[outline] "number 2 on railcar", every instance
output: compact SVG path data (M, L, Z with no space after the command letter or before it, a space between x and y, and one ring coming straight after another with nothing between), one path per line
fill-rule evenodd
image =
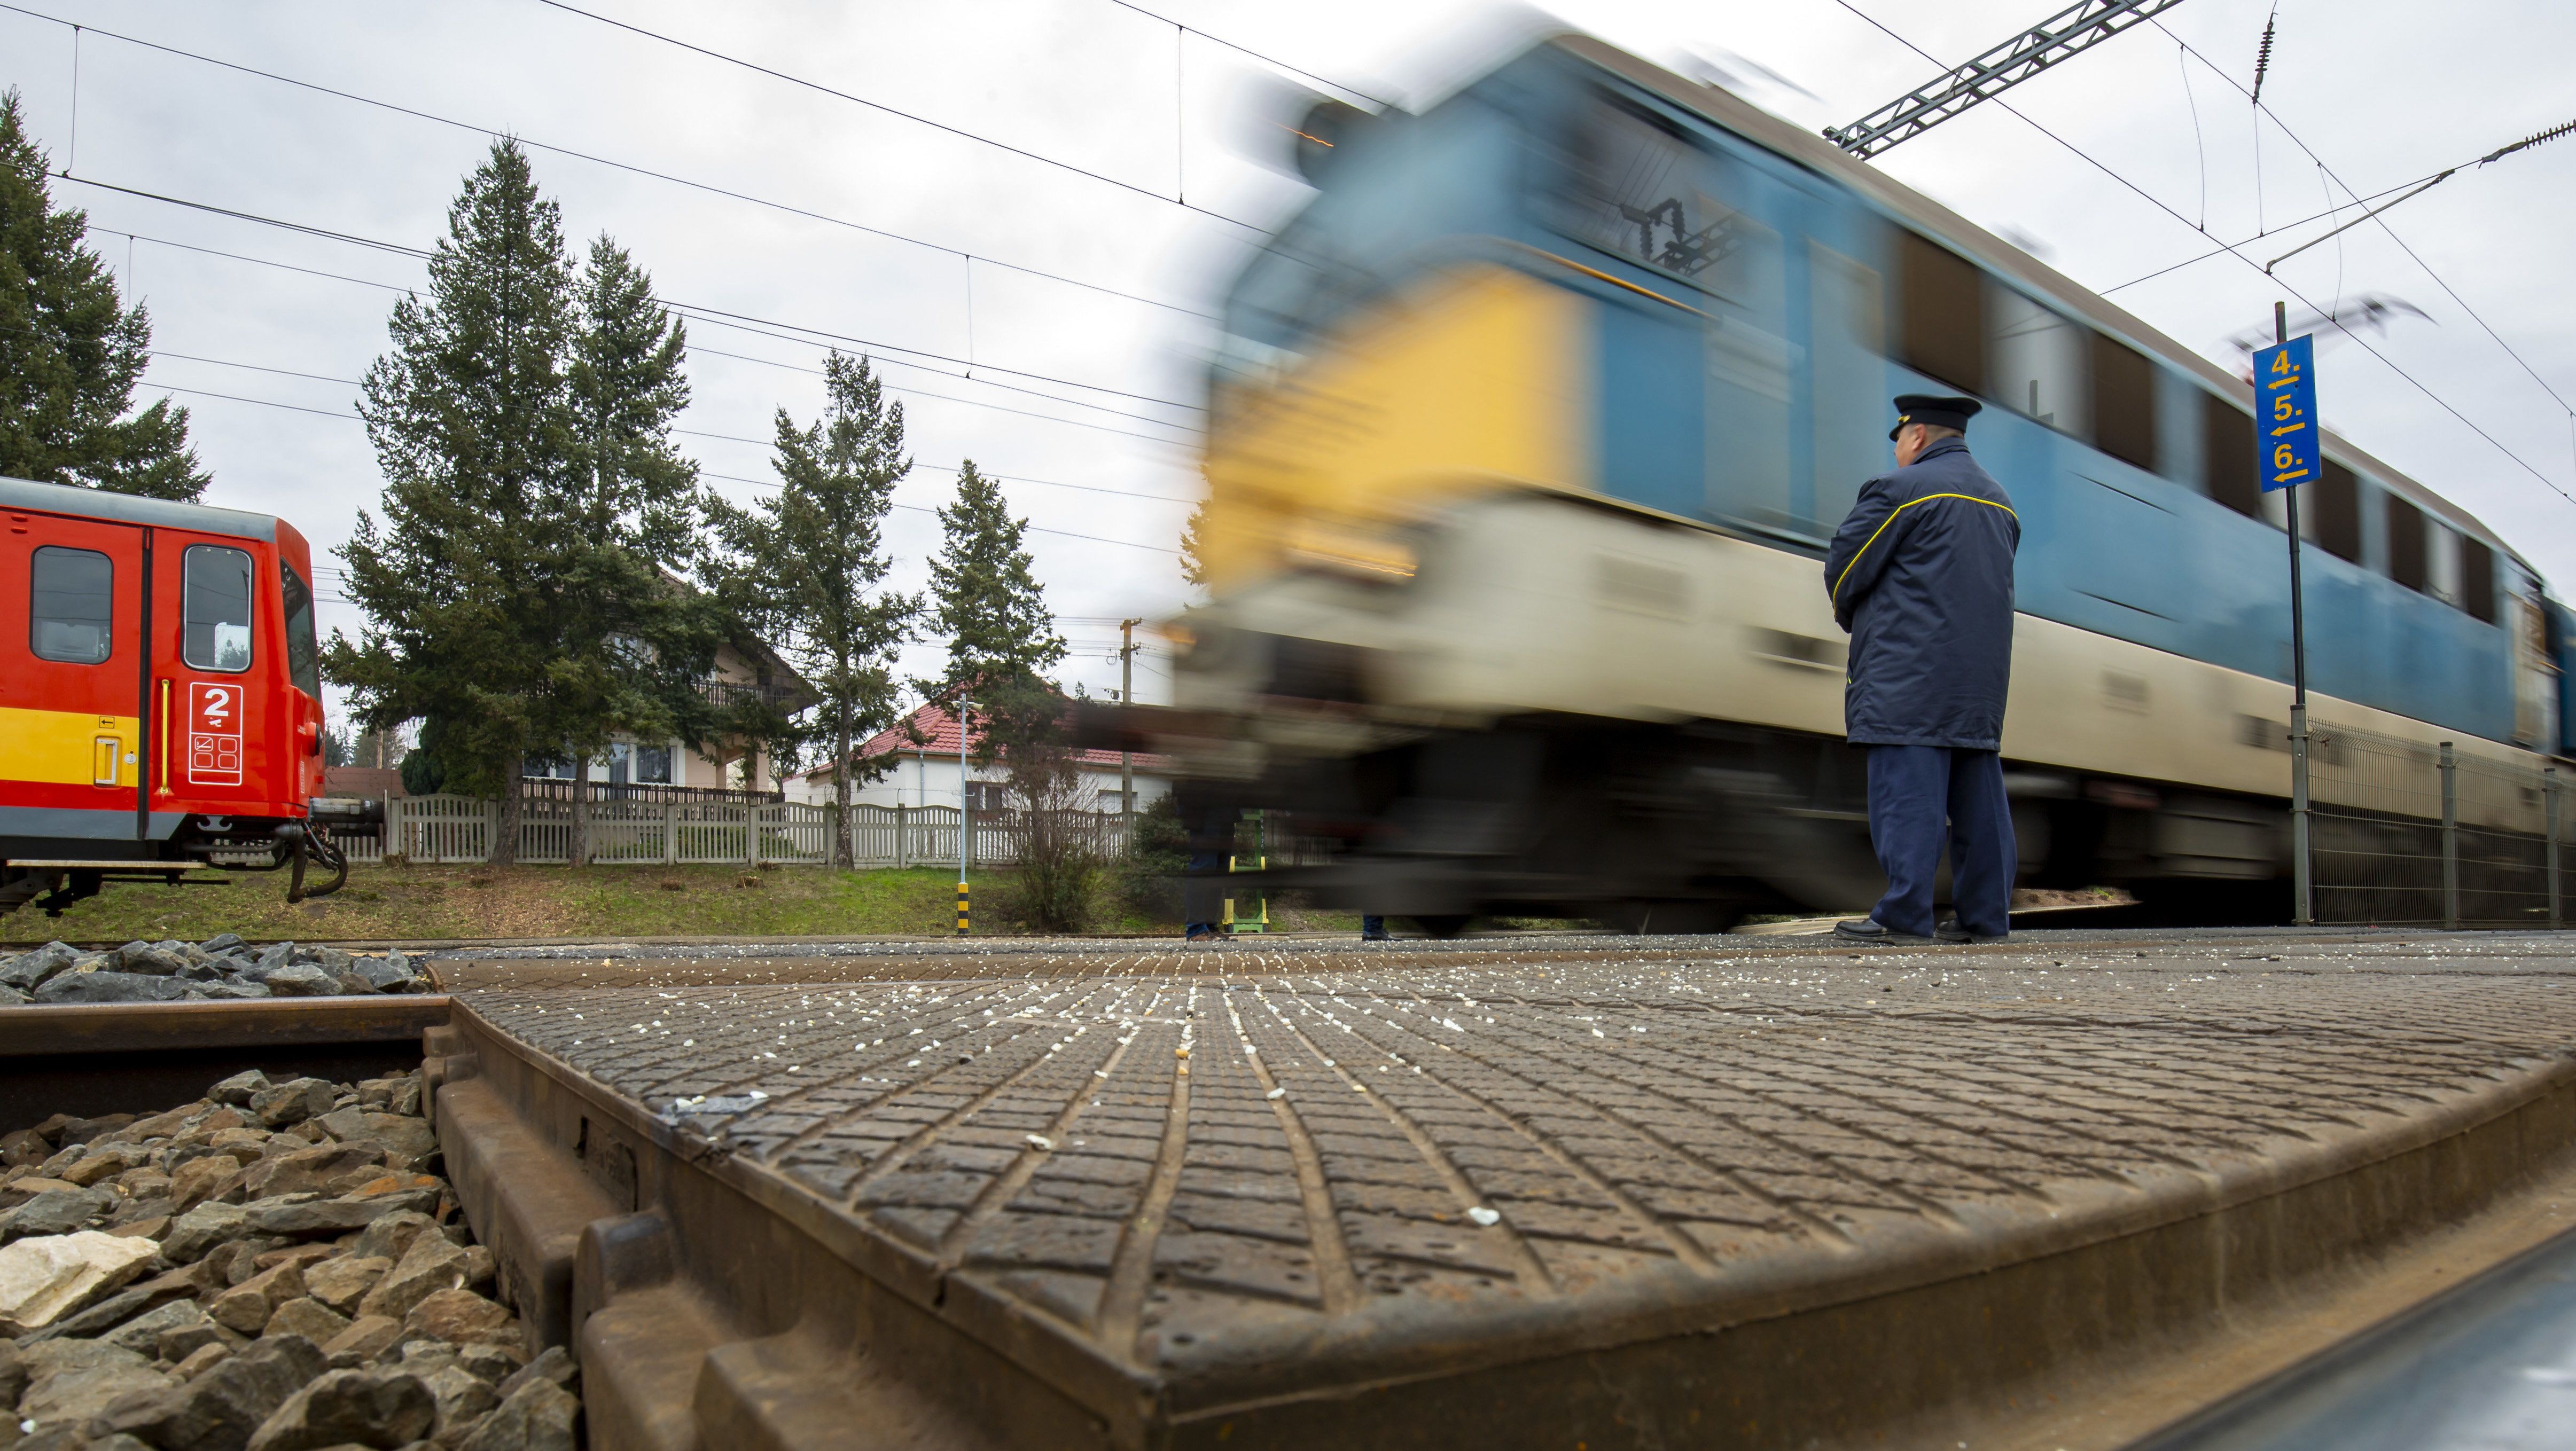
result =
M370 812L358 803L321 800L323 723L309 544L291 525L272 516L0 477L0 660L0 913L32 900L53 915L112 880L202 881L205 869L293 871L290 900L335 890L347 875L328 823L363 830ZM303 883L308 861L334 874L313 889Z

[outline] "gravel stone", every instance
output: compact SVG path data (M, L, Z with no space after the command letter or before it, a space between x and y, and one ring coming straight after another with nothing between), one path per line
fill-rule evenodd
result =
M0 984L24 992L32 992L50 978L73 967L82 954L58 939L32 951L16 955L0 963Z
M102 1416L100 1430L136 1434L163 1451L239 1451L279 1407L325 1369L321 1350L301 1337L282 1336L263 1340L224 1359L184 1383L120 1401Z
M139 1275L158 1252L152 1242L90 1231L70 1234L22 1238L0 1250L0 1317L21 1328L14 1333L41 1328L109 1294Z
M392 1262L384 1258L348 1253L310 1267L305 1273L307 1293L327 1308L344 1316L356 1313L360 1301L392 1267Z
M396 1371L348 1369L327 1371L284 1402L248 1441L249 1451L316 1451L352 1444L392 1450L424 1436L438 1423L434 1393L419 1377Z
M209 954L225 954L246 946L245 940L236 933L225 931L198 944L201 950Z
M335 1142L292 1151L264 1160L246 1170L245 1188L258 1198L300 1192L323 1192L331 1181L353 1170L381 1165L385 1157L384 1150L373 1144L349 1144Z
M354 1106L318 1115L318 1122L325 1133L342 1142L368 1144L383 1149L387 1166L399 1170L412 1169L438 1150L434 1129L420 1117L387 1112L369 1112Z
M439 1291L462 1289L467 1277L467 1254L440 1234L418 1234L407 1251L380 1283L360 1300L361 1314L405 1317L417 1305Z
M351 1249L353 1255L363 1258L379 1258L387 1261L389 1267L401 1261L422 1230L435 1230L435 1222L425 1212L397 1211L373 1222L363 1231Z
M171 1176L170 1195L174 1206L182 1215L201 1203L213 1200L239 1203L248 1193L245 1171L238 1161L226 1154L211 1153L178 1166Z
M351 1322L349 1318L333 1311L309 1296L304 1296L286 1302L275 1309L263 1331L264 1335L294 1334L321 1345L327 1345L348 1329Z
M131 973L155 976L172 976L190 965L188 959L168 944L156 944L134 941L126 944L114 953L120 970Z
M249 1106L264 1127L277 1130L330 1112L336 1096L332 1085L320 1079L300 1078L259 1090L253 1094Z
M492 1383L459 1364L452 1364L419 1376L432 1393L436 1407L436 1437L452 1440L458 1438L472 1423L498 1406L502 1398Z
M490 1413L462 1443L458 1451L576 1451L575 1426L581 1408L578 1400L549 1381L537 1380L524 1384Z
M257 980L274 996L291 996L296 997L334 995L342 991L339 979L323 968L310 964L289 964L264 972Z
M264 1329L276 1308L305 1294L301 1271L290 1263L260 1272L216 1297L207 1309L212 1320L244 1335L257 1335Z
M39 1429L56 1425L77 1427L128 1393L158 1391L170 1382L137 1352L95 1341L65 1339L38 1344L22 1352L29 1383L18 1404L19 1417Z
M110 1190L63 1188L38 1193L0 1216L0 1243L30 1236L54 1236L70 1234L104 1221L118 1206L117 1196Z
M300 1237L336 1236L357 1230L390 1213L406 1210L418 1211L435 1204L435 1191L416 1190L401 1194L362 1199L338 1199L276 1204L264 1200L246 1207L247 1222L254 1231L267 1234Z
M270 1086L270 1081L264 1073L254 1069L235 1074L218 1082L208 1090L207 1098L215 1102L237 1106L248 1106L256 1093Z
M195 1205L175 1220L162 1242L162 1253L175 1263L188 1263L204 1258L215 1248L238 1240L249 1231L244 1206L209 1199Z
M38 1004L175 1001L189 991L189 983L167 976L111 971L84 971L77 969L56 975L33 993Z
M362 1315L354 1320L340 1335L323 1346L334 1367L372 1361L401 1342L403 1331L401 1322L391 1317L376 1315Z
M504 1380L499 1387L500 1394L505 1400L530 1381L544 1380L568 1391L576 1391L579 1377L578 1367L565 1347L557 1345L548 1347L534 1359Z
M408 1312L403 1323L406 1337L428 1337L456 1345L491 1342L511 1332L512 1319L508 1309L467 1289L455 1288L430 1293Z
M192 1299L175 1299L133 1317L97 1338L143 1355L174 1360L182 1357L168 1355L160 1348L164 1337L208 1322L206 1312Z

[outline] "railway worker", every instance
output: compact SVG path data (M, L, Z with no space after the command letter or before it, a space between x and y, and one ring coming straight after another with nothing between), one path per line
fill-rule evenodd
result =
M1964 432L1981 405L1973 399L1909 394L1895 398L1894 470L1869 481L1832 542L1823 572L1838 623L1851 635L1845 706L1848 741L1868 749L1869 830L1889 887L1868 918L1837 924L1839 938L1872 942L1989 941L2004 938L2018 855L1998 757L2014 624L2014 559L2020 530L2007 493L1970 455ZM1933 893L1946 828L1951 857L1956 925L1935 923Z

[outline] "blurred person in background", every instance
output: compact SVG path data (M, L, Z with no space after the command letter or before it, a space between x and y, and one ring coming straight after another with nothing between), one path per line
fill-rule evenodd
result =
M1823 572L1838 624L1851 635L1846 692L1847 740L1868 750L1870 836L1889 888L1867 918L1838 923L1838 938L1867 942L1993 941L2006 937L2017 850L1999 759L2014 623L2013 569L2020 529L2007 492L1969 454L1964 431L1981 404L1970 398L1909 394L1896 397L1895 470L1868 481L1831 543ZM1955 924L1936 924L1933 892L1946 830L1950 850Z

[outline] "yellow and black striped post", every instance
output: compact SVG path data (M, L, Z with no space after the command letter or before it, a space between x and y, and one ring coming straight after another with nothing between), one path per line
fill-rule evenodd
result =
M957 914L956 931L957 935L968 935L970 930L969 885L962 879L957 886Z

